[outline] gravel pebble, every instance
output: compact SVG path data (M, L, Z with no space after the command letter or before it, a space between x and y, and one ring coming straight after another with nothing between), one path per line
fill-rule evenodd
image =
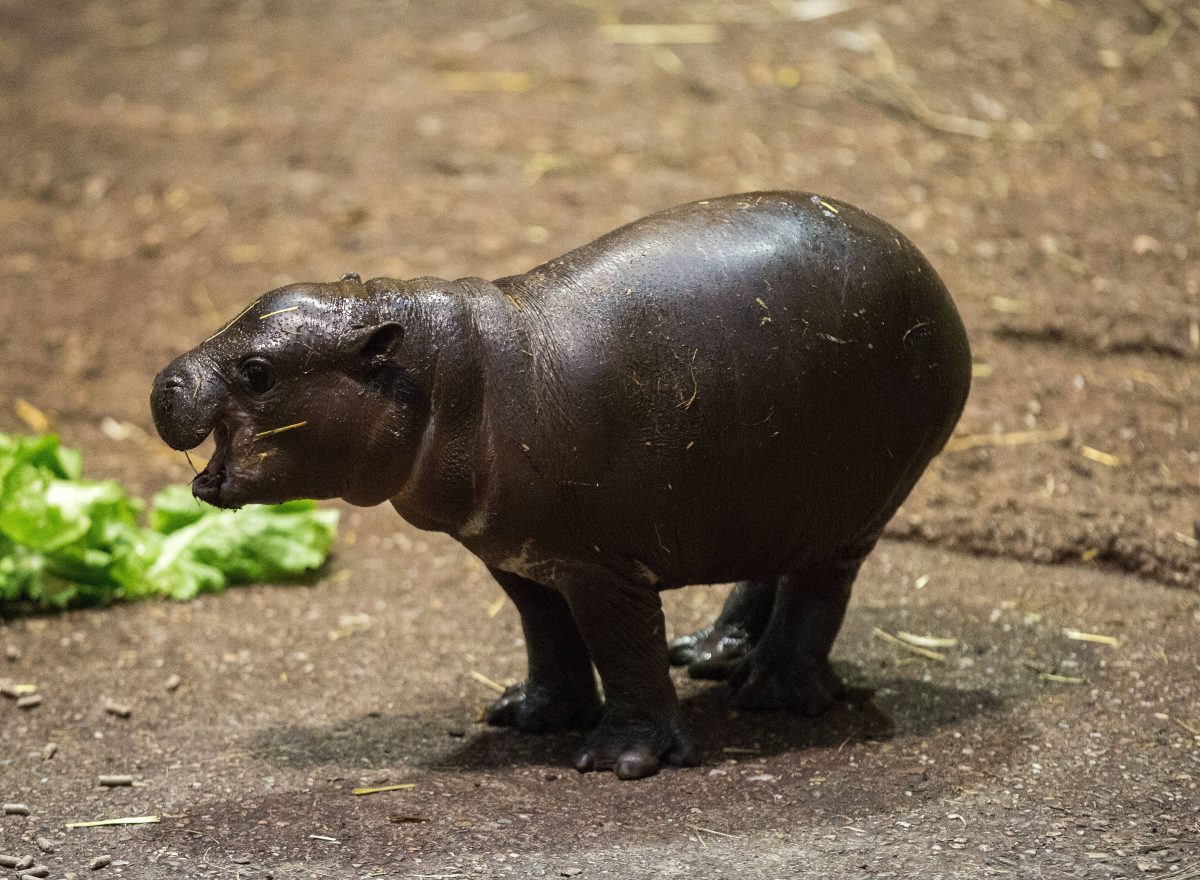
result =
M18 699L16 703L17 708L22 709L30 709L40 705L42 702L42 694L29 694Z
M98 870L107 867L112 864L112 859L111 855L105 854L91 860L88 867L92 870Z
M99 785L107 787L114 787L131 786L134 780L132 776L121 774L110 774L106 775L101 775L98 777Z
M105 702L104 709L108 714L125 719L130 717L132 713L132 707L126 704L118 703L110 700Z
M2 808L5 815L14 815L27 816L31 813L29 807L23 803L5 803Z

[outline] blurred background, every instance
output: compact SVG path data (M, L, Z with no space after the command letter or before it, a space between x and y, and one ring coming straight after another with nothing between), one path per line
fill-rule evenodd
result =
M1200 579L1197 525L1200 508L1200 6L1163 0L982 0L968 4L929 0L762 0L758 2L276 2L3 2L0 16L0 429L23 428L13 402L26 400L87 453L94 469L148 488L191 473L148 432L147 392L153 374L264 290L290 281L332 279L342 273L495 277L524 270L642 214L705 196L765 188L804 189L847 199L898 225L931 257L962 309L976 353L975 389L955 442L893 525L892 534L990 554L1106 565L1177 584Z
M808 190L850 201L897 225L929 256L958 302L974 345L974 390L959 427L866 565L835 659L859 695L818 722L733 713L724 689L676 679L709 764L629 786L567 770L576 739L496 733L474 723L495 689L525 672L518 620L478 563L450 539L410 529L389 510L346 510L333 564L317 587L252 587L185 604L153 603L0 622L1 676L38 683L46 702L25 712L2 701L0 787L31 805L31 818L3 817L0 850L31 850L34 833L50 835L56 873L109 851L139 876L290 877L531 873L722 876L1198 876L1196 783L1200 719L1196 688L1200 515L1200 7L1195 0L746 0L742 2L405 0L0 0L0 432L57 430L86 456L89 477L114 477L144 495L193 472L154 436L147 404L154 373L266 290L286 282L360 275L495 277L523 271L641 215L689 200L765 187ZM712 619L720 592L688 589L665 597L675 633ZM941 662L880 640L877 629L951 637ZM160 825L62 836L64 821L153 814ZM413 782L412 791L356 799L349 787ZM97 773L131 773L136 786L98 789ZM129 718L104 711L101 697L128 704Z

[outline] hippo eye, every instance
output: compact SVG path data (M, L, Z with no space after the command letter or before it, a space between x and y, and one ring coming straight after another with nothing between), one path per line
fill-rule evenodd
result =
M270 390L275 384L275 372L271 364L262 358L250 358L241 364L240 369L241 374L246 384L254 394L263 394Z

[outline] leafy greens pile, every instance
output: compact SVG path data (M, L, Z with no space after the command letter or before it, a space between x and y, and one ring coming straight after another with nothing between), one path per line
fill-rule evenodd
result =
M138 525L144 503L131 497L115 482L82 480L82 455L60 446L57 436L22 437L0 434L0 609L7 603L28 603L45 608L93 605L158 596L187 600L202 592L220 592L229 584L291 579L323 565L333 543L339 512L316 507L312 501L296 501L274 506L252 505L237 511L221 510L195 500L186 486L172 486L153 497L145 526Z

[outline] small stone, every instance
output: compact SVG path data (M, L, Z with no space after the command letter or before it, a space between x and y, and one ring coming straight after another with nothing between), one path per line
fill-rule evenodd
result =
M1151 236L1142 234L1137 236L1133 239L1132 246L1133 251L1136 255L1141 256L1148 254L1158 254L1161 250L1161 245L1159 241Z
M972 253L980 259L987 261L995 260L998 255L999 249L996 243L992 241L985 240L977 243L972 246Z
M55 852L55 846L53 842L44 836L38 836L35 840L36 844L43 853L49 854Z
M133 782L133 776L122 774L107 774L98 776L99 785L106 787L117 787L132 786Z
M20 697L16 703L17 708L22 709L30 709L39 706L42 702L42 695L36 693Z
M6 646L5 651L5 657L10 662L14 662L20 659L22 655L20 649L16 646L11 644Z
M780 777L776 775L765 773L761 773L746 777L747 781L754 782L758 782L773 783L778 781Z
M49 742L43 747L42 754L43 760L49 760L53 758L57 752L58 748L57 743Z
M88 866L92 870L98 870L107 867L112 864L112 859L111 855L105 854L92 859Z
M27 816L31 813L29 807L23 803L5 803L2 808L5 815L14 815Z
M181 677L176 674L172 674L167 679L165 683L165 687L167 691L172 692L178 689L182 681Z
M560 876L567 877L574 877L583 873L583 869L576 867L570 867L560 870Z
M0 694L11 699L17 699L23 696L35 693L38 690L36 684L31 684L27 683L21 684L15 683L8 679L0 679Z
M132 708L126 704L117 703L111 700L105 702L104 709L108 714L124 719L130 717L132 713Z

